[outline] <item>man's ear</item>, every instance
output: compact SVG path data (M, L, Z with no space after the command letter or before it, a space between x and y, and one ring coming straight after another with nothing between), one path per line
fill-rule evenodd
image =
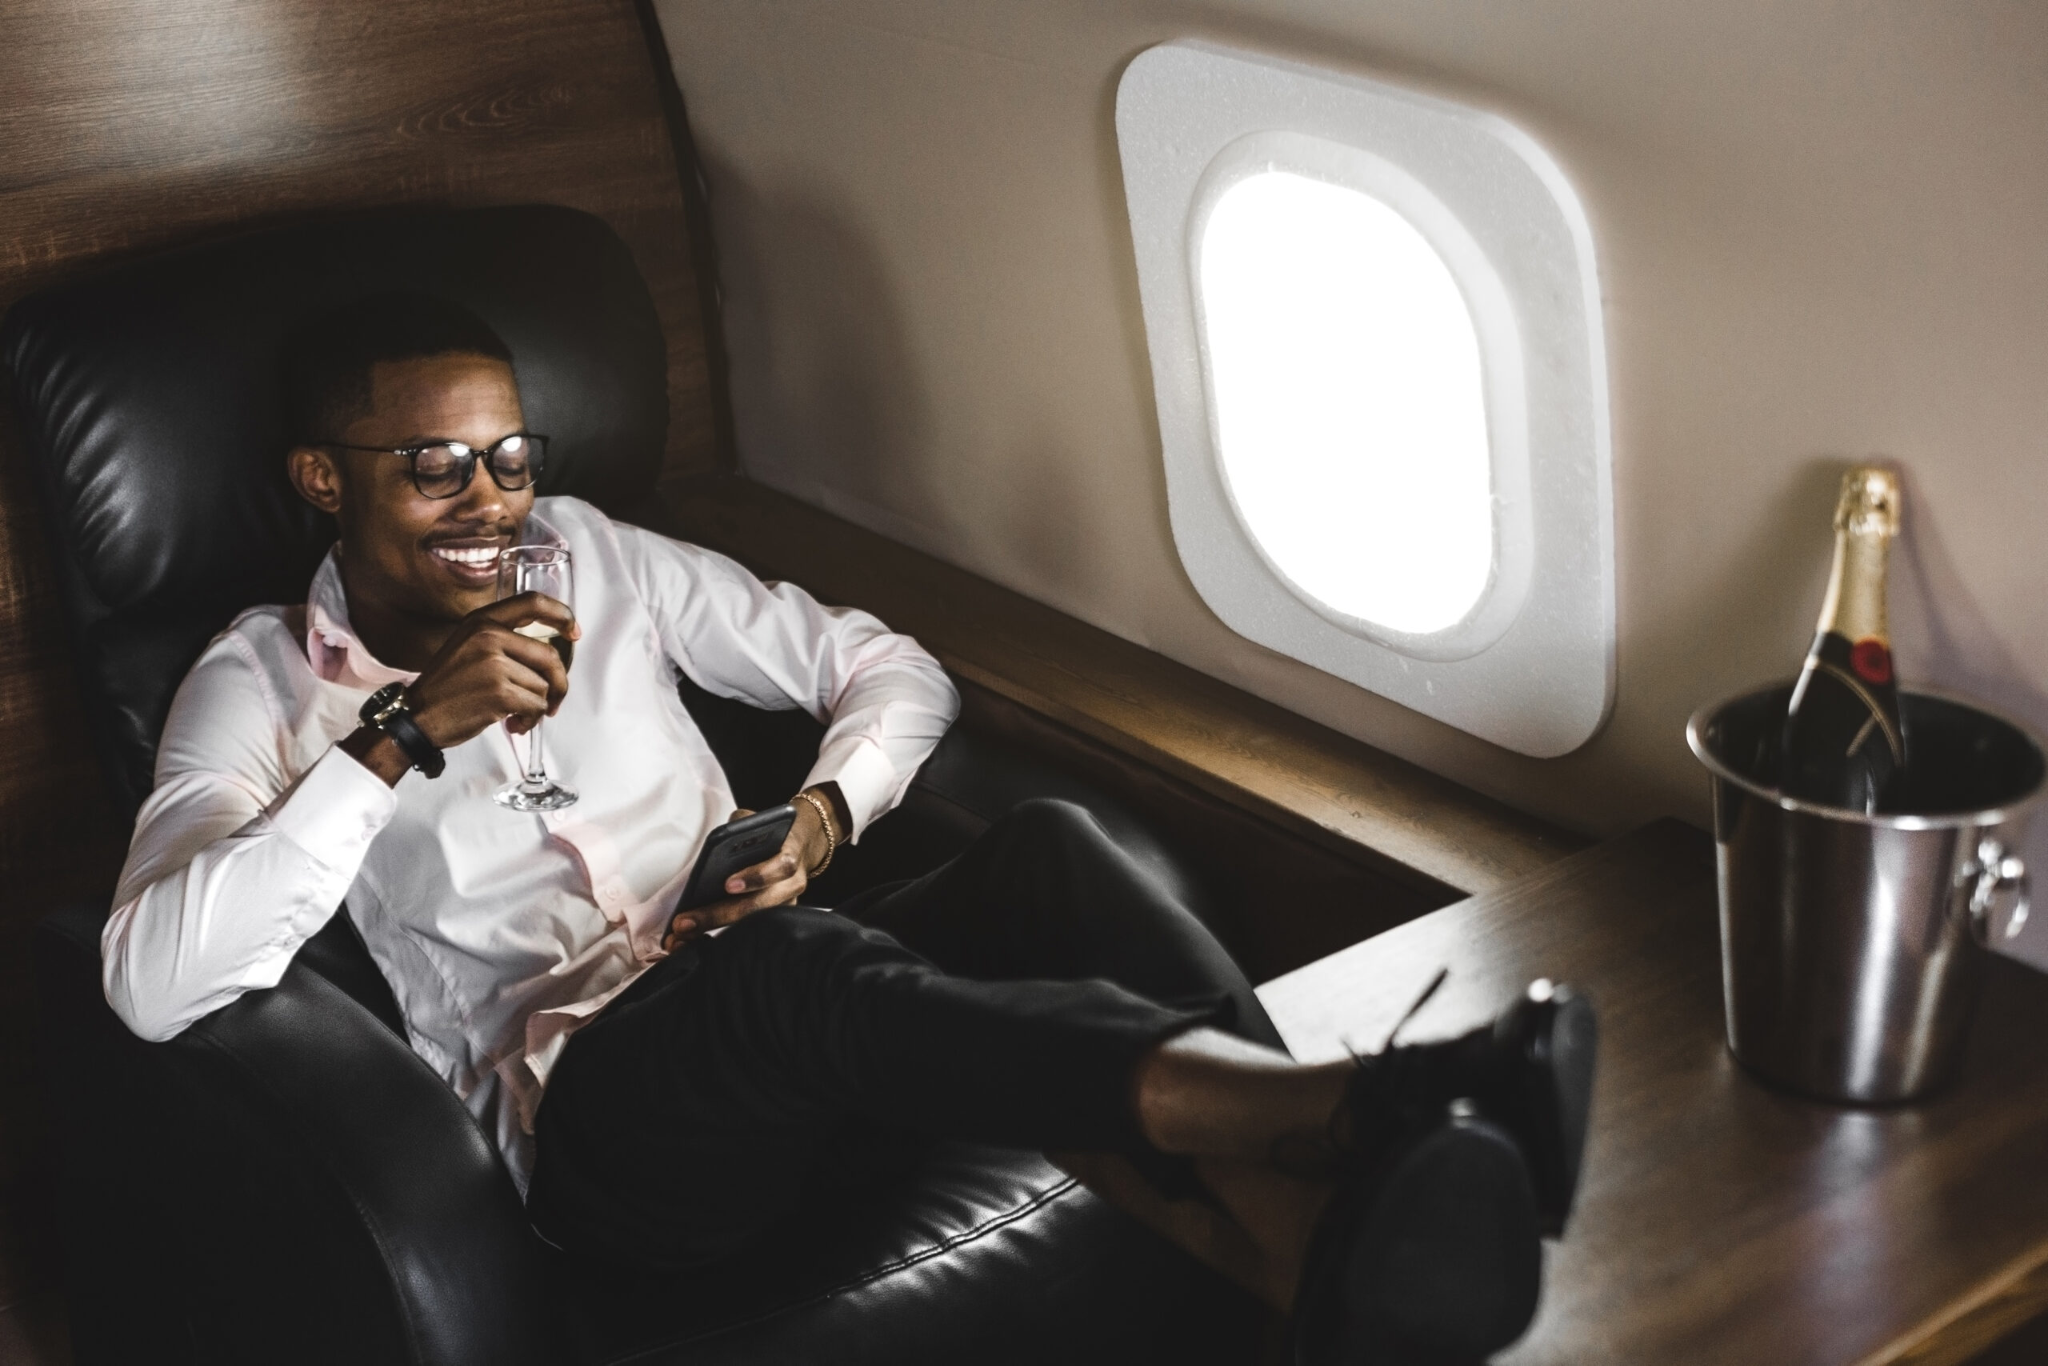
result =
M338 514L342 503L342 473L339 462L331 451L319 447L296 446L287 453L288 475L295 489L309 503L328 514Z

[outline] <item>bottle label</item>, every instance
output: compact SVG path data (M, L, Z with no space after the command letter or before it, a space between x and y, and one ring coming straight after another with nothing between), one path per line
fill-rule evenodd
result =
M1888 647L1881 640L1869 637L1853 643L1835 632L1825 632L1816 640L1791 707L1798 710L1808 676L1816 672L1830 676L1843 685L1868 715L1847 750L1851 755L1866 743L1881 736L1896 763L1904 763L1904 744L1898 720L1896 695L1890 689L1891 663Z
M1881 685L1892 682L1892 663L1888 648L1883 641L1873 638L1858 640L1850 649L1849 658L1852 669L1865 682Z

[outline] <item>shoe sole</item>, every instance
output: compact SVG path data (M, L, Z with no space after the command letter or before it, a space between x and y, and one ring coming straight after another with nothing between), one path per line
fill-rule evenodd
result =
M1415 1142L1389 1171L1361 1215L1356 1204L1331 1212L1354 1228L1330 1227L1321 1252L1342 1260L1322 1273L1312 1266L1297 1313L1294 1360L1301 1366L1398 1366L1409 1362L1477 1362L1520 1337L1535 1315L1541 1288L1541 1243L1533 1188L1519 1146L1495 1125L1473 1116L1455 1116ZM1339 1201L1365 1193L1339 1192Z

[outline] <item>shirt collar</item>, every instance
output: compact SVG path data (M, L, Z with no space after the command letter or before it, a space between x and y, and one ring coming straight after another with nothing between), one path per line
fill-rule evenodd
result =
M363 690L373 690L393 682L412 683L418 673L399 670L376 659L358 638L349 623L346 595L339 567L339 541L324 558L309 587L305 651L315 673L324 680ZM536 513L528 516L517 544L565 547L567 542L555 528Z

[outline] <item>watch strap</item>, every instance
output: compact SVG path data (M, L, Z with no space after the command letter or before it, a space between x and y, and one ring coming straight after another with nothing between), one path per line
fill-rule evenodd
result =
M392 739L413 767L430 779L438 777L445 770L445 758L441 749L428 738L409 712L404 685L393 683L378 691L366 702L359 715L362 722L382 731Z
M399 747L414 767L430 779L437 778L445 770L445 758L442 750L429 739L409 712L401 707L388 711L377 724Z

